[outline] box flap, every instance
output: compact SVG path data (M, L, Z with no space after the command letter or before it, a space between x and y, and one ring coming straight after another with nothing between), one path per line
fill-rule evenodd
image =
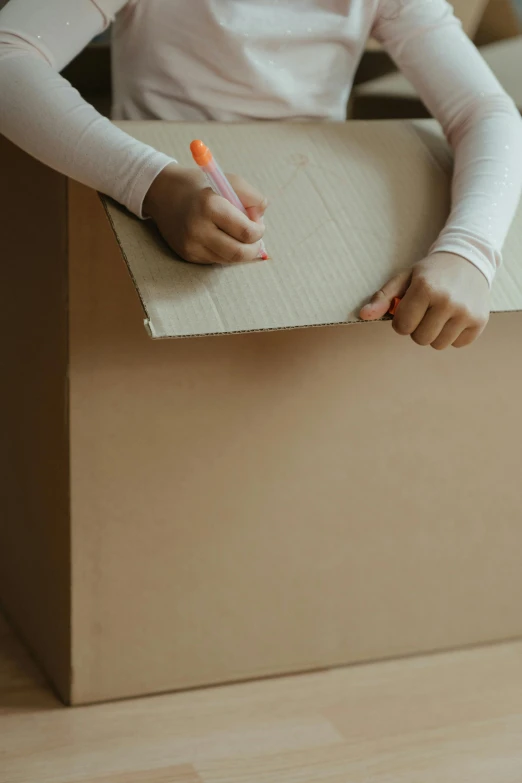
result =
M161 122L120 123L130 134L177 158L182 165L192 165L189 148L191 139L202 137L226 170L240 174L268 196L266 245L272 260L263 263L220 267L197 266L179 261L159 237L151 221L140 221L106 200L108 213L145 310L147 327L154 338L270 330L357 322L359 308L392 274L422 259L443 225L449 210L450 153L437 125L432 122L389 122L310 123L302 124L259 123L243 125L165 123ZM494 288L493 308L501 311L522 309L522 211L520 209L505 250L506 265L499 275Z

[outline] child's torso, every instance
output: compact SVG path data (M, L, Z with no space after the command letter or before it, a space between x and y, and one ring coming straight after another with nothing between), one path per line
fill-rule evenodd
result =
M116 119L219 120L223 121L304 118L344 119L347 100L355 71L373 22L377 0L133 0L116 19L113 40L114 91L114 115Z

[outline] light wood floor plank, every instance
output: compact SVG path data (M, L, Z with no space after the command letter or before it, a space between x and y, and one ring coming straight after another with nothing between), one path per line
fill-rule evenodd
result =
M256 756L240 759L225 759L198 764L197 768L204 783L317 783L520 783L522 779L522 715L503 720L489 721L464 727L417 733L385 741L364 742L355 744L346 743L327 748L314 749L298 753L278 754L268 757Z
M0 783L324 783L522 783L522 642L404 660L84 708L65 709L55 699L0 617Z
M188 766L184 765L157 770L151 769L120 774L86 779L82 780L82 783L202 783L201 778L192 766Z

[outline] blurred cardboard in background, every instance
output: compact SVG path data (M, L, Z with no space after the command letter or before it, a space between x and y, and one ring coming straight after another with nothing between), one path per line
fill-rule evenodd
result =
M356 119L429 118L429 113L412 84L400 72L393 72L354 87L351 102L351 116ZM481 47L480 53L495 75L506 92L513 100L516 106L522 111L522 35L495 42Z
M489 0L476 33L475 42L480 46L519 35L522 31L522 21L520 16L520 12L517 8L513 0Z

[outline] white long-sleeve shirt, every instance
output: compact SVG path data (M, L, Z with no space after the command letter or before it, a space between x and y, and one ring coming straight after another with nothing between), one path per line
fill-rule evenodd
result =
M12 0L0 12L0 131L26 151L56 169L115 198L140 217L144 198L153 180L171 159L126 134L100 115L58 73L92 39L114 20L113 41L114 112L115 119L212 120L343 120L355 71L369 34L379 40L413 84L434 116L439 120L455 152L451 215L432 251L456 252L476 265L491 282L501 259L501 250L522 190L522 122L516 109L463 31L446 0L196 0Z

